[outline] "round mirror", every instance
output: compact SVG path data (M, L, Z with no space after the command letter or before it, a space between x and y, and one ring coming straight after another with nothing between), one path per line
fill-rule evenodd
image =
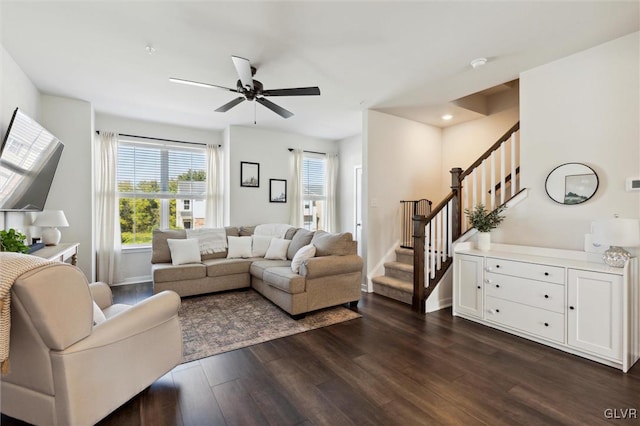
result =
M545 184L546 191L550 198L556 202L569 205L582 203L588 200L595 194L599 183L597 175L594 170L584 164L576 163L567 163L557 167L548 174Z

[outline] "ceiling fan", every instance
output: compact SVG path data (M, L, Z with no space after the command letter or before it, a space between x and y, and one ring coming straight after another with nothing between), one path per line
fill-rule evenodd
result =
M317 87L306 87L264 90L262 82L252 79L256 72L256 68L250 65L250 60L232 55L232 60L239 77L235 89L217 85L176 78L169 78L171 82L193 85L201 87L222 89L242 94L242 96L238 97L216 109L215 112L225 112L244 101L256 101L271 110L285 119L294 115L293 113L265 98L268 96L299 96L320 95L320 89Z

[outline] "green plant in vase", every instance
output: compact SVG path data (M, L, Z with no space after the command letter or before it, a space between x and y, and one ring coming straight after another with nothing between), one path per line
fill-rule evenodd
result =
M505 210L506 206L500 206L490 212L487 211L484 204L480 203L475 206L473 210L465 209L464 212L468 217L469 222L473 228L477 229L479 233L478 238L478 248L481 250L489 250L490 246L490 231L498 227L498 225L505 219L500 214Z
M23 243L26 237L26 236L12 228L8 230L0 230L0 251L10 252L25 253L29 253L29 247Z

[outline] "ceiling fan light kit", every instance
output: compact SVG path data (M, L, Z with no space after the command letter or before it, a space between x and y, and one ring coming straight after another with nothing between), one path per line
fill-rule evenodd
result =
M249 60L242 57L232 56L233 63L239 78L234 89L222 86L177 78L169 78L171 82L191 85L199 87L222 89L242 94L242 96L236 98L216 109L215 112L225 112L245 101L255 101L259 103L282 117L286 119L294 115L293 113L265 98L267 96L307 96L320 95L320 89L316 87L289 88L265 90L261 82L253 79L257 69L251 65Z

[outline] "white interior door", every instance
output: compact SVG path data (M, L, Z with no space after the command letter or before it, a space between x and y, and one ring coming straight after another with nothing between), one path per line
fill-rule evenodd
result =
M358 243L358 255L362 256L361 238L362 226L362 166L355 166L355 189L354 194L355 198L354 219L354 231L355 229L354 237Z

